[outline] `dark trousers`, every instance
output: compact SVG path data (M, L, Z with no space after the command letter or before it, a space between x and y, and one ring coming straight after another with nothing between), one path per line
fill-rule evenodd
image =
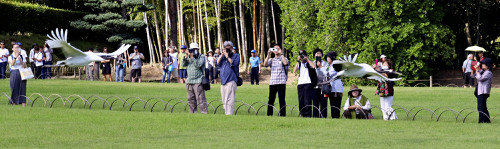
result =
M302 117L311 117L312 104L312 100L315 96L315 93L312 85L310 84L302 84L297 86L298 94L299 107Z
M489 94L482 94L477 96L477 102L478 106L477 107L478 111L482 111L480 112L479 113L479 123L490 123L490 119L488 117L490 116L488 111L487 108L487 99L489 96Z
M331 112L332 118L340 118L340 109L339 111L341 105L342 95L341 93L332 93L328 94L328 97L325 97L323 93L322 95L320 89L314 89L315 93L315 98L313 98L313 104L317 109L313 108L313 117L316 117L327 118L328 112L328 107L331 107ZM330 105L328 105L328 101L330 101ZM318 112L318 108L319 110L321 112Z
M251 80L251 84L253 85L254 83L254 79L257 85L259 85L259 67L252 67L251 70L250 74Z
M47 62L43 62L45 67L42 68L42 79L49 78L51 78L52 75L51 68L50 66L46 66L48 65L52 65L52 61L45 61Z
M36 72L35 68L36 68L35 62L30 62L30 66L32 67L30 67L33 74L35 74L35 70ZM36 77L36 76L35 75L35 77Z
M35 67L35 71L34 75L35 79L41 79L41 76L42 66L37 66Z
M273 107L274 106L276 95L277 92L278 94L279 102L280 106L278 110L279 110L280 113L279 116L286 116L286 103L285 99L286 89L286 84L278 84L276 85L270 85L269 90L269 99L268 104L272 106L269 106L268 105L267 114L268 116L272 116L274 111L272 105Z
M1 62L0 65L0 79L5 79L6 77L6 72L7 62Z
M214 78L215 80L214 75L214 68L212 67L208 68L206 68L205 71L205 76L208 80L209 78L210 83L213 84L214 82Z
M360 111L355 114L357 120L358 119L368 119L369 112L370 113L372 113L368 110L364 110ZM352 115L351 112L356 110L347 110L345 111L344 112L344 117L349 118L347 119L352 119Z
M474 86L474 77L471 76L471 72L467 72L466 74L465 72L465 85L470 84L468 85Z

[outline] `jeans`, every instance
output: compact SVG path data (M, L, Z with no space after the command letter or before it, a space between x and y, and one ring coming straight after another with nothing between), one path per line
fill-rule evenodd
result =
M52 77L51 68L52 67L43 67L42 70L42 79L49 78L51 78ZM48 65L52 65L52 61L47 61L49 62L43 62L44 64L44 66Z
M482 94L477 96L477 108L479 112L479 123L490 123L490 121L489 116L490 118L489 111L487 109L487 105L486 103L489 96L489 94Z
M167 77L167 83L170 83L170 77L171 71L168 71L168 69L163 69L163 72L162 83L165 83L165 77Z
M6 70L7 62L1 62L0 65L0 79L5 79L6 77Z
M123 68L121 68L118 66L116 66L116 70L115 74L116 82L123 82Z

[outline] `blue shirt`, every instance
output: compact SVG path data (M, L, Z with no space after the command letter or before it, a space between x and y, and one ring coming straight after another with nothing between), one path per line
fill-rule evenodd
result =
M224 56L221 55L222 57L220 64L220 75L221 85L224 85L231 81L237 81L237 76L239 76L238 69L240 61L239 59L239 55L235 53L231 56L232 64L228 62L228 59Z
M261 62L259 57L255 56L256 57L250 57L249 60L250 63L252 68L257 67L259 67L259 65Z

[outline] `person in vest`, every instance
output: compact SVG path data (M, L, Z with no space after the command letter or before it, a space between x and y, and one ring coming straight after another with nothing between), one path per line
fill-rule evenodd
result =
M371 119L372 117L370 113L371 113L371 105L367 97L361 94L362 90L357 87L357 85L352 85L349 92L348 93L348 97L344 105L344 117L347 118L352 119L354 115L355 117L353 118L360 119Z
M380 107L382 111L384 120L396 120L397 118L396 113L392 107L393 103L394 89L394 82L390 81L386 81L388 82L379 82L377 86L377 90L376 94L380 96ZM392 61L388 58L383 64L382 66L382 70L376 70L381 74L386 77L393 78L394 73L392 73L394 69Z
M297 89L298 91L298 97L300 113L302 117L311 117L312 115L312 101L314 97L315 99L315 93L314 88L317 84L317 77L314 63L308 59L308 56L306 51L304 50L300 50L299 53L298 60L293 72L296 73L298 69L299 71L299 76ZM313 109L316 110L318 109Z

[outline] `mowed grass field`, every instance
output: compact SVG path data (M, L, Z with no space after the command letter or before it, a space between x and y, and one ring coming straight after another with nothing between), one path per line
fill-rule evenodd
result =
M491 124L477 124L477 113L471 113L463 124L461 118L455 119L455 113L448 111L442 114L440 120L436 122L437 115L447 109L438 107L446 107L458 111L466 109L461 113L462 117L476 109L476 100L473 94L473 89L455 88L421 88L399 87L395 88L394 105L399 105L412 112L408 119L404 110L400 109L396 110L399 120L393 121L382 121L380 111L374 109L375 120L324 119L314 118L299 118L296 112L291 113L292 107L288 107L288 117L265 116L265 107L259 110L258 116L251 108L249 113L244 105L236 115L224 116L221 107L213 114L215 107L220 104L220 85L212 85L212 90L206 92L207 100L212 102L208 115L198 114L190 114L184 110L184 104L180 103L170 111L170 106L164 111L165 106L159 99L165 100L176 99L171 101L172 106L178 100L186 100L185 85L179 84L144 83L140 84L79 81L73 80L28 80L28 96L37 92L48 98L52 94L57 94L71 101L76 99L71 109L54 95L48 99L54 101L52 109L49 103L45 104L41 98L37 99L33 107L8 106L6 97L1 93L0 100L0 148L178 148L182 147L193 148L349 148L357 147L370 148L498 148L500 144L500 112L499 89L492 89L492 94L488 101L491 117L495 118ZM245 84L237 89L236 106L258 102L267 103L268 93L268 85L252 86ZM75 96L69 97L74 94L79 95L91 101L97 99L96 95L104 99L114 95L125 100L130 97L138 97L150 103L146 107L140 102L136 102L131 111L118 100L111 109L100 100L96 100L91 109ZM380 105L379 98L374 95L376 87L361 87L364 95L368 97L374 107ZM298 100L296 86L287 86L287 104L296 105ZM9 80L0 80L0 93L4 92L10 95ZM437 112L435 116L425 110L421 110L413 121L411 116L424 108ZM127 101L131 104L139 99L132 98ZM152 113L149 106L157 102ZM119 98L109 98L109 103ZM260 105L258 103L253 106L258 109ZM344 87L345 93L349 87Z

